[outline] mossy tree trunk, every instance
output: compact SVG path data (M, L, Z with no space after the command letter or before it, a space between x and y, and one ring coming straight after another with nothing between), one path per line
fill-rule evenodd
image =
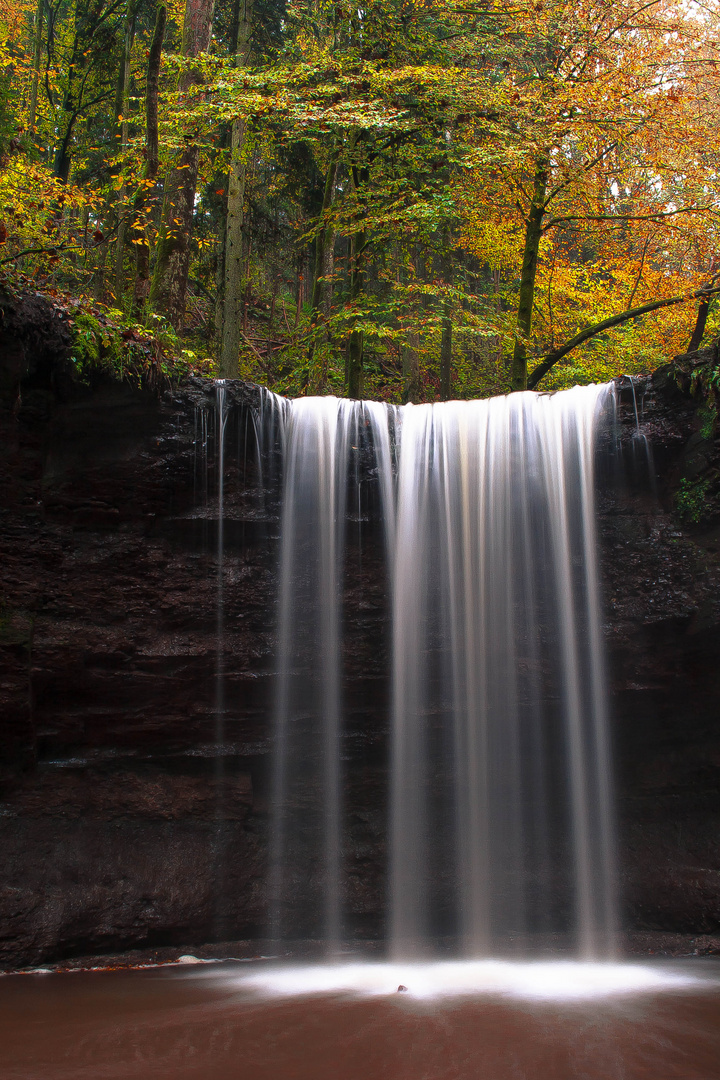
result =
M150 285L150 248L144 218L152 202L159 166L158 102L160 65L167 18L167 4L159 2L156 8L155 23L148 58L146 85L146 160L141 184L134 202L136 269L134 289L134 306L138 310L147 301Z
M118 87L116 104L117 140L121 156L126 153L128 146L128 118L131 52L135 33L136 12L138 5L137 0L130 0L127 6L122 58L118 80ZM115 302L118 307L122 306L125 287L125 254L128 225L129 208L127 204L127 186L124 180L118 193L117 212L118 227L115 257Z
M361 399L363 392L363 384L364 332L355 326L349 336L347 348L346 378L348 398ZM357 302L363 291L364 279L363 257L365 244L365 232L359 232L352 238L351 256L350 299L353 305Z
M453 326L450 300L446 298L443 302L442 309L441 332L440 373L440 394L441 400L449 400L451 393L452 370ZM449 227L445 232L443 245L444 249L442 258L444 279L447 286L451 286L453 282L452 239Z
M360 399L363 393L364 359L364 332L355 325L351 331L348 341L346 359L346 380L348 398ZM364 289L364 270L367 242L366 232L363 228L352 236L350 262L350 304L355 308ZM351 175L355 196L362 200L362 192L369 178L369 171L367 166L352 164ZM356 139L354 147L358 146L360 139Z
M446 302L443 307L441 342L440 371L440 400L449 400L451 395L452 350L453 336L453 327L449 304Z
M150 305L154 310L164 313L178 330L183 322L190 258L190 246L200 154L198 144L190 144L178 157L166 180L160 232L155 270L150 291ZM214 0L186 0L182 55L187 58L193 58L209 49L211 34ZM198 81L198 77L190 68L180 79L180 94L190 91Z
M407 341L402 347L402 365L403 385L402 400L403 404L421 402L421 390L419 360L419 335L413 331L407 333Z
M339 158L339 150L332 148L325 178L322 209L315 244L315 255L310 318L312 335L309 346L309 368L312 373L314 355L318 344L319 327L323 320L327 320L330 313L332 293L332 278L334 262L335 227L328 217L334 204ZM325 364L319 382L319 389L324 390L327 378L327 364Z
M244 299L244 283L242 267L244 211L246 167L243 153L246 133L246 120L237 117L230 127L230 166L228 176L227 200L224 227L224 236L217 325L220 333L220 373L224 378L237 377ZM236 67L243 67L247 62L250 50L253 0L237 0L234 22L234 50Z

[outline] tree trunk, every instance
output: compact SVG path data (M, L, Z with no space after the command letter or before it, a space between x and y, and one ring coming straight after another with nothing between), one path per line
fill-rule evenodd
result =
M354 328L350 334L347 350L346 375L348 398L361 399L363 391L363 364L364 334L362 330ZM363 260L365 241L365 232L360 232L353 236L351 250L351 275L350 294L351 304L355 303L362 293L364 280Z
M166 181L157 259L150 294L151 307L165 313L172 324L179 329L183 321L190 257L190 245L200 153L198 145L190 145L179 156ZM186 0L182 55L187 58L192 58L209 49L211 34L214 0ZM190 70L182 76L180 83L181 94L197 84L199 77Z
M407 342L402 348L402 363L403 387L402 400L403 404L412 403L419 403L421 399L421 392L419 362L419 335L414 332L407 332Z
M109 241L107 235L108 230L105 225L106 220L111 220L111 213L106 201L104 212L98 216L97 225L98 231L103 234L103 239L99 241L93 251L94 268L92 275L92 291L96 299L102 300L105 295L105 286L106 268L109 251Z
M311 314L310 319L312 334L309 346L309 368L312 369L312 363L317 344L318 327L323 318L327 319L330 312L332 289L331 277L333 272L334 258L335 228L331 223L327 221L327 216L331 210L334 201L339 158L339 151L332 149L325 180L322 209L315 244L315 258L311 302ZM324 388L327 376L326 364L320 382L320 389Z
M355 327L350 334L347 348L346 363L346 381L348 397L358 399L362 398L363 390L363 365L364 333ZM352 237L351 251L350 298L351 305L355 305L363 292L364 282L364 265L366 241L366 232L362 229ZM366 183L369 176L367 166L352 165L351 176L356 195ZM359 140L357 137L352 146L353 151L357 146Z
M147 229L140 219L147 213L156 181L159 165L158 108L159 74L167 16L167 5L160 1L157 6L154 30L149 52L146 85L146 161L141 184L134 202L135 227L138 233L136 245L136 273L134 293L134 308L140 308L148 298L150 283L150 249L147 237Z
M248 327L248 310L251 297L251 284L250 275L252 244L252 236L248 236L247 247L246 262L241 295L242 303L242 327L243 331L247 331Z
M440 394L441 400L449 400L451 395L451 374L453 329L449 303L445 303L442 324L440 368Z
M322 256L322 271L323 281L321 306L324 316L327 321L331 315L334 285L333 280L335 261L335 252L336 230L331 225L325 232L325 237Z
M116 114L116 121L118 125L118 138L120 151L124 154L128 146L128 118L131 51L134 37L137 0L130 0L127 10L123 54L118 83L118 91L119 107ZM118 193L118 227L115 260L115 304L121 308L125 286L125 275L124 268L126 237L128 223L127 188L124 181Z
M241 335L240 324L243 296L242 256L246 170L243 153L246 130L245 119L239 118L232 122L230 137L231 157L228 178L227 201L223 250L222 290L218 305L221 311L220 372L223 377L236 377L238 373L238 361ZM235 24L235 63L237 67L245 66L248 60L252 25L252 0L238 0Z
M326 314L329 304L330 282L326 280L328 273L332 273L334 240L335 234L334 226L325 220L333 205L338 166L338 151L332 151L326 176L320 222L321 226L318 231L315 243L315 260L313 285L311 302L312 314L311 319L314 324L322 312Z
M295 292L296 305L294 323L294 331L297 331L301 315L302 305L302 286L303 282L302 265L302 257L299 253L297 257L296 266Z
M237 377L244 281L242 264L245 182L245 165L242 156L246 127L245 120L235 120L232 125L230 139L231 161L228 178L227 205L225 224L222 279L221 284L221 317L220 372L224 378Z
M92 23L92 15L86 8L81 11L78 5L75 15L75 26L73 44L67 71L67 82L60 112L65 122L58 125L61 132L57 145L54 162L54 175L64 183L68 180L72 164L71 147L75 124L81 110L82 98L82 73L85 63L85 48L90 35Z
M40 63L42 44L45 0L38 0L35 21L33 60L33 72L30 97L28 120L28 143L33 139L37 118L37 105Z
M450 302L447 298L443 304L440 366L440 394L441 400L449 400L451 395L452 354L453 330ZM453 271L451 247L451 235L449 228L445 230L443 259L445 284L449 286L453 284Z
M355 328L351 333L348 344L347 367L347 377L348 397L352 399L362 399L363 391L364 376L363 366L364 332Z
M527 389L527 344L531 330L534 299L534 292L540 243L542 235L542 224L545 213L545 201L548 179L548 165L544 159L537 164L534 180L533 196L527 219L521 276L517 320L517 331L511 367L511 388L516 391Z
M72 112L72 99L66 94L64 110L66 114L66 125L64 133L60 140L55 157L54 168L55 176L65 184L69 178L72 161L70 150L76 117Z
M710 298L704 298L699 305L695 326L688 346L687 352L693 352L699 349L701 343L704 335L710 307Z

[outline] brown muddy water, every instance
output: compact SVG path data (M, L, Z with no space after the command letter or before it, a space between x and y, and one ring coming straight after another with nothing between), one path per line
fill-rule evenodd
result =
M8 975L0 978L0 1076L5 1080L720 1080L720 964L712 959L651 965L494 964L466 965L341 965L287 970L254 963L130 970ZM393 984L402 976L406 991Z

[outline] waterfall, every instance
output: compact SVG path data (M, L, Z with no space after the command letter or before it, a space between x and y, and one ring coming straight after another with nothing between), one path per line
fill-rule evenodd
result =
M271 857L271 890L277 899L281 894L285 851L288 840L288 799L293 799L290 759L304 781L315 770L316 798L298 795L297 812L319 817L318 828L311 831L321 837L318 849L311 844L307 854L310 865L320 859L323 899L322 935L331 950L340 942L340 787L341 645L340 580L346 506L348 461L353 431L357 442L358 408L351 402L330 397L297 399L284 417L285 478L283 492L283 524L281 544L279 636L279 682L276 712L273 842ZM275 906L273 934L281 933L279 906ZM310 756L319 749L319 766ZM319 735L312 721L320 717ZM302 667L299 678L294 670Z
M391 622L391 680L387 947L394 958L421 957L449 938L462 957L488 956L508 949L525 952L554 934L569 936L583 959L611 955L615 917L612 806L594 512L594 462L598 429L612 388L590 386L550 395L522 393L489 400L400 407L328 397L284 402L268 394L262 408L278 434L284 463L271 851L272 936L320 936L332 953L343 939L343 829L349 812L343 774L343 601L346 516L363 520L360 472L371 473L383 523Z

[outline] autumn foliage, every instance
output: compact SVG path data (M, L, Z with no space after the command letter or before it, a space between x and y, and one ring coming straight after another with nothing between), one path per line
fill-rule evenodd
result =
M718 331L713 299L720 282L719 54L717 14L710 8L673 0L525 0L513 6L491 0L370 0L366 3L223 0L0 0L0 271L12 285L53 290L117 313L118 326L140 336L157 326L204 369L255 379L287 393L335 392L405 401L483 395L534 386L547 389L649 370L687 348L701 311L706 340Z

